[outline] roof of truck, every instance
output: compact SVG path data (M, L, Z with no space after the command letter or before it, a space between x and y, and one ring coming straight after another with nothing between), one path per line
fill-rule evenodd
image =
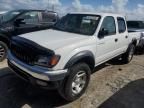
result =
M102 12L104 13L94 12L72 12L69 14L83 14L94 15L107 16L118 16L125 17L125 16L121 14L111 13L106 13Z

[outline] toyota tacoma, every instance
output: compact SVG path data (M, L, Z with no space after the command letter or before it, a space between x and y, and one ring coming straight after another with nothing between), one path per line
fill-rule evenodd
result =
M20 77L29 82L35 85L37 85L43 88L57 89L61 96L68 101L72 101L80 97L84 93L88 86L90 79L91 73L95 67L99 65L116 57L120 56L122 61L125 63L129 63L132 60L136 44L137 43L133 42L128 33L125 18L124 16L115 14L107 13L69 13L61 19L54 25L52 29L29 33L13 37L11 42L10 49L8 52L8 64L11 69Z

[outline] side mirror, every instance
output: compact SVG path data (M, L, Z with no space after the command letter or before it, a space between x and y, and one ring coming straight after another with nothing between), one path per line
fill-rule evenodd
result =
M104 36L108 35L108 30L104 28L102 28L99 33L98 36L100 38L104 38Z
M19 24L26 24L24 21L24 19L17 19L14 21L14 25L18 27L21 25Z

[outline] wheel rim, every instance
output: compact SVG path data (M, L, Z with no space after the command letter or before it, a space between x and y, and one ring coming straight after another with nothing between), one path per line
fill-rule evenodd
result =
M77 95L78 94L83 90L86 84L87 76L86 78L86 73L83 71L79 71L75 76L72 83L72 90L73 94Z
M0 46L0 59L3 59L5 55L6 51L5 53L5 49L1 44Z
M134 50L133 46L130 50L129 55L129 61L131 61L133 57L134 51Z

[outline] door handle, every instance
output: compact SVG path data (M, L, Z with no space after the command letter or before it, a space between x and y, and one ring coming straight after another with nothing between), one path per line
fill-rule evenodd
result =
M118 42L118 39L116 37L115 42Z
M128 37L129 36L125 36L126 40Z

